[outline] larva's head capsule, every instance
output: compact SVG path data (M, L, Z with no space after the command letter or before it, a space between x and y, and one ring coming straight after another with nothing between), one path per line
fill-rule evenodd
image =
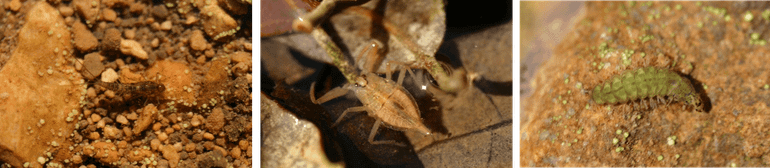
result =
M704 110L704 104L702 103L700 98L695 94L689 93L691 94L687 94L685 98L685 101L687 105L693 105L696 111L703 112Z

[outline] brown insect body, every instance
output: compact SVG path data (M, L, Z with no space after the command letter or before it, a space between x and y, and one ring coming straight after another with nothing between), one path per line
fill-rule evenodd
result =
M358 99L362 102L364 106L348 108L342 113L332 126L336 126L348 112L357 112L366 111L368 115L376 119L376 121L370 132L368 140L371 144L391 144L401 146L407 146L391 140L387 141L374 141L374 138L381 124L385 124L388 127L398 130L413 130L421 133L427 135L431 134L430 130L423 124L415 99L401 86L397 84L402 82L401 78L398 83L382 78L372 73L366 73L356 78L356 84L349 84L333 89L317 100L313 95L315 83L312 84L310 94L312 102L319 104L343 95L349 90L353 91ZM404 77L403 70L401 76Z
M153 95L159 94L165 91L165 86L161 84L155 82L147 81L135 83L132 84L114 83L98 82L94 84L113 91L119 94L129 94L133 96L138 96L147 97Z
M689 80L670 70L662 68L652 67L645 67L627 71L619 75L614 76L609 80L595 87L592 93L592 100L598 104L605 104L624 103L641 99L643 105L647 98L657 97L658 101L661 102L663 97L668 96L669 101L673 100L683 102L687 105L693 105L697 111L703 111L703 105L694 88Z
M412 129L424 134L430 134L430 130L423 124L420 115L419 109L414 98L404 88L393 81L382 78L374 74L369 73L357 78L356 84L348 84L343 87L353 91L358 99L363 103L365 107L369 108L368 115L376 119L380 120L388 126L400 130L408 130Z

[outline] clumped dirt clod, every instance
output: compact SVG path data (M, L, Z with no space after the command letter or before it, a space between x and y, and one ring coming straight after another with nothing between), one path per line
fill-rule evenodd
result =
M94 79L98 76L103 72L105 68L101 61L101 57L103 57L98 53L92 53L85 55L84 65L85 67L81 73L86 79L90 80Z

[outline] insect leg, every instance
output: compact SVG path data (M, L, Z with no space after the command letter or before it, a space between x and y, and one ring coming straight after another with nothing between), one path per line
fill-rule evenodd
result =
M405 77L405 73L406 71L402 69L403 70L400 70L399 76L397 82L398 85L402 85L404 77Z
M368 141L372 144L376 145L381 144L390 144L398 146L405 147L406 145L402 143L399 143L393 140L378 141L374 141L374 138L377 132L379 127L382 123L382 121L378 119L375 123L372 129L368 138Z
M366 61L364 63L364 70L370 72L375 73L379 67L384 55L378 54L380 53L380 49L383 45L382 43L377 40L372 39L374 40L370 40L369 45L364 47L359 55L355 60L359 60L363 59L360 57L366 57Z
M391 72L392 74L391 68L391 64L389 63L386 64L386 69L388 69L388 71L386 73L386 78L387 80L391 80Z
M638 102L633 102L634 110L635 111L639 108L639 104L636 103Z
M311 99L311 103L312 102L316 104L320 104L330 100L341 96L346 94L347 92L348 91L344 89L339 87L333 89L321 97L315 100L314 89L315 82L314 81L311 85L310 95Z
M657 108L657 106L654 98L652 97L650 97L650 104L652 108Z
M400 65L404 67L402 70L402 72L404 68L405 69L409 72L411 77L413 81L418 81L413 72L409 69L410 65L410 63L401 62L395 61L388 61L387 64L389 65L394 64ZM390 71L390 67L388 66L388 71ZM401 85L401 82L398 82L399 85ZM403 76L403 74L400 75Z
M311 84L310 93L309 92L311 101L312 102L316 104L319 104L317 103L316 103L316 99L314 94L314 90L315 82L314 80Z
M367 111L367 108L364 106L361 106L357 107L352 107L345 110L342 114L335 122L332 126L333 127L335 127L344 117L348 112L358 112Z

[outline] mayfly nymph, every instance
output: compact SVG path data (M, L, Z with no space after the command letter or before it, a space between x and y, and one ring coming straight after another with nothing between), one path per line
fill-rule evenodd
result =
M146 95L157 94L166 90L164 85L149 81L140 82L131 84L115 83L97 82L96 85L103 87L107 89L112 90L118 93L124 93L133 94Z
M111 90L118 94L125 95L130 95L133 97L143 97L147 98L153 95L157 95L163 93L165 90L165 85L150 81L144 81L142 82L134 83L130 84L118 83L113 83L99 82L95 83L96 86L100 86L106 89Z

